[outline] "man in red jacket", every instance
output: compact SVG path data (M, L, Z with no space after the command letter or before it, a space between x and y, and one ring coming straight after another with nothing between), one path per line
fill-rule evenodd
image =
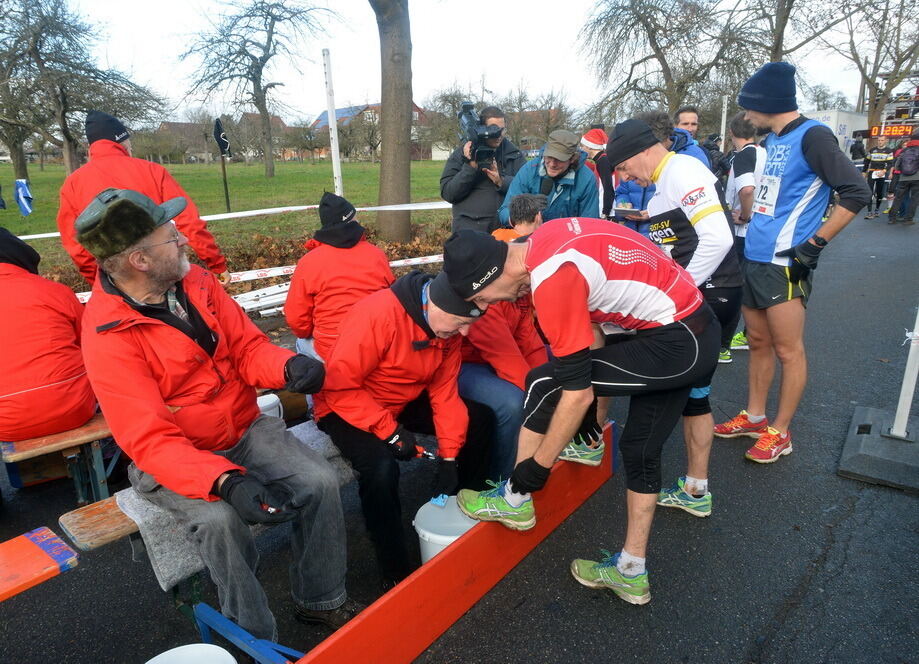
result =
M485 458L491 435L491 411L475 402L464 402L458 394L457 381L461 360L460 339L482 312L453 293L443 273L433 280L429 274L415 270L397 280L391 287L374 293L357 303L341 322L341 334L327 362L327 373L323 391L315 397L315 410L321 430L325 431L358 473L360 495L366 524L377 553L384 588L394 585L412 571L403 531L398 486L400 472L398 462L416 457L414 432L437 435L439 454L433 496L455 494L459 487L483 487Z
M90 111L87 115L85 127L89 148L89 162L68 176L61 187L57 224L63 245L83 277L91 284L95 281L97 266L93 256L75 240L74 221L100 191L109 188L131 189L142 193L158 204L179 196L187 200L187 204L183 212L176 217L175 224L186 237L197 255L211 271L217 274L223 284L227 285L231 279L227 264L206 224L199 216L197 208L174 178L159 164L132 157L130 135L122 123L112 116L98 111Z
M355 207L345 199L326 191L319 202L319 214L322 226L306 244L307 253L298 262L292 278L284 309L286 320L292 331L298 337L297 351L310 355L310 338L316 355L322 360L328 357L337 337L340 321L355 303L367 295L387 287L395 280L384 252L366 240L365 229L357 222Z
M217 585L222 612L259 638L276 639L276 624L256 574L258 556L248 524L293 521L291 581L296 617L338 628L358 610L352 602L345 603L345 534L336 473L322 456L296 441L281 419L260 415L254 386L308 393L321 388L324 371L319 361L272 345L207 271L189 264L184 252L188 242L170 221L185 208L185 199L175 198L160 205L136 191L105 189L76 220L77 239L99 261L100 269L83 321L83 352L88 376L117 443L134 461L128 475L138 493L173 514L186 529Z
M53 434L80 426L90 419L96 410L96 400L89 383L80 350L80 335L83 307L69 288L38 276L39 254L30 246L4 228L0 228L0 348L5 349L0 355L0 441L17 441Z

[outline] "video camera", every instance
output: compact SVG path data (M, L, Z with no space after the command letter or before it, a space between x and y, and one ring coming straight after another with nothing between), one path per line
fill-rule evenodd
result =
M471 156L481 170L490 167L495 156L495 149L488 146L486 140L500 138L502 130L495 125L486 125L481 122L472 102L464 101L461 105L461 109L458 115L460 126L460 139L472 142Z

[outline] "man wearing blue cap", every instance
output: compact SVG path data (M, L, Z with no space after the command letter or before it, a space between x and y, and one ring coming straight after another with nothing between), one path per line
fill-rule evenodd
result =
M715 435L728 438L750 435L758 440L746 453L746 458L759 463L771 463L792 452L790 424L806 384L807 370L803 338L806 302L811 293L812 275L822 250L868 202L870 193L862 177L841 150L830 128L798 114L793 66L784 62L768 62L751 76L738 94L738 104L746 111L745 116L757 129L769 131L765 141L767 160L754 198L753 215L748 228L745 246L743 310L750 350L748 407L731 420L715 426ZM769 424L765 416L766 399L772 382L776 356L783 367L776 418ZM832 191L839 195L839 203L825 223L820 224Z

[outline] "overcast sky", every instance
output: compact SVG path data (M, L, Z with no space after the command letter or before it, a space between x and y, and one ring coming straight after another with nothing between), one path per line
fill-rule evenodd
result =
M435 91L455 83L479 91L484 77L485 88L499 97L522 83L533 96L553 89L566 91L569 105L579 108L596 101L601 94L577 39L594 4L593 0L410 0L413 53L413 86L415 101L420 105ZM155 0L143 3L118 0L72 0L77 11L102 28L97 53L101 65L115 67L168 98L173 109L170 119L181 120L186 110L202 103L186 96L193 65L178 58L195 33L208 28L208 16L215 19L220 5L214 0ZM278 97L287 106L279 112L286 119L313 118L326 108L321 49L330 48L337 107L379 101L380 82L379 42L375 17L367 0L336 0L333 5L341 20L327 21L327 32L305 46L297 62L299 73L286 63L275 70L275 79L285 83ZM823 57L805 61L810 83L823 83L844 93L854 103L859 78L842 60ZM216 99L209 104L211 110L228 111L227 105Z

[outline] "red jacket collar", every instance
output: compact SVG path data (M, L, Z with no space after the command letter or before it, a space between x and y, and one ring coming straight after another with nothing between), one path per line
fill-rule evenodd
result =
M126 148L123 144L104 139L100 139L89 145L89 158L92 159L103 157L116 156L130 156Z

